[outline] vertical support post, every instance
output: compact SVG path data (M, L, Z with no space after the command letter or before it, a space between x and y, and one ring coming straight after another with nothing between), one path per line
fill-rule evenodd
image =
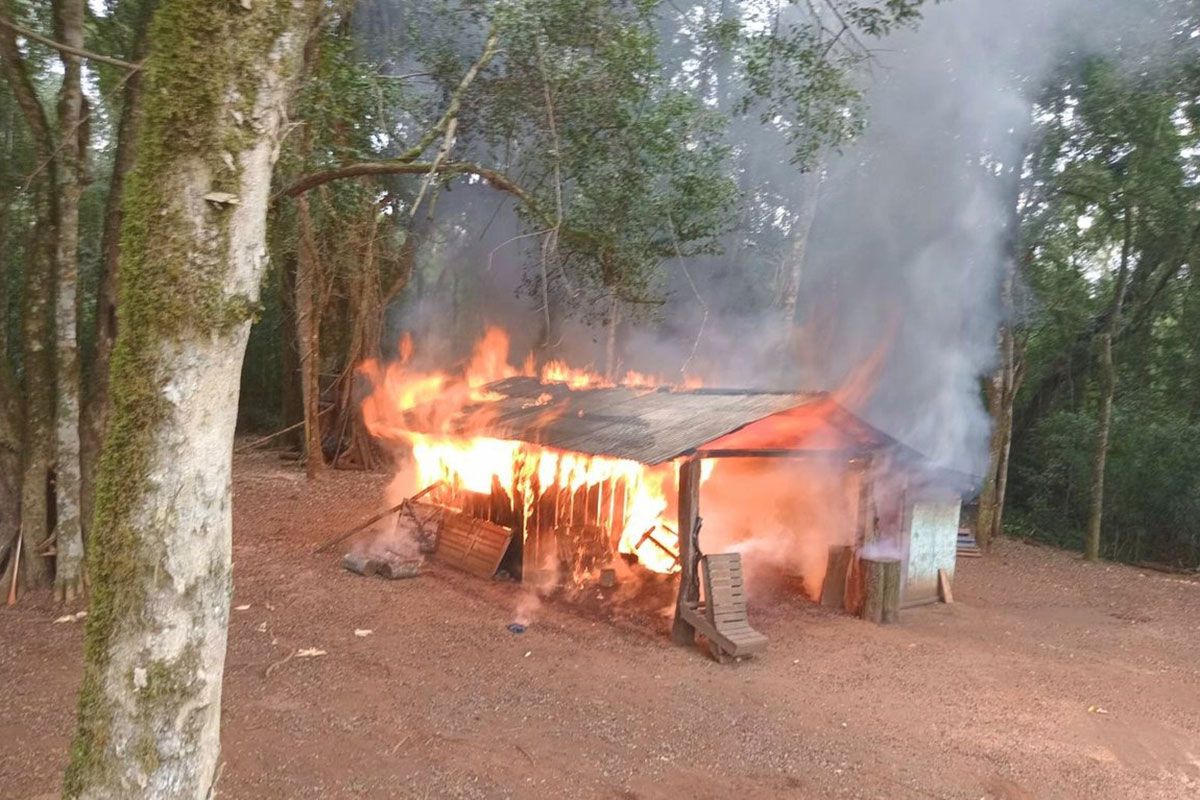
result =
M682 618L680 609L687 603L697 601L699 596L698 573L699 550L698 544L699 496L701 472L701 460L694 455L679 462L678 471L678 524L681 572L671 639L677 644L690 645L695 642L695 628Z
M858 501L856 538L858 548L862 548L875 541L877 534L875 529L876 515L874 491L874 462L872 458L866 457L859 466L859 473L860 479Z

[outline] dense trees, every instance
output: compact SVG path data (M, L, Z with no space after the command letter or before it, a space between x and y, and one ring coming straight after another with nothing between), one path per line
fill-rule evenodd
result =
M661 314L670 297L685 297L689 341L698 341L721 315L768 320L777 362L791 351L829 159L862 130L870 50L880 37L918 22L921 0L824 0L808 3L538 1L416 3L399 0L210 3L191 0L0 0L0 560L7 587L53 585L63 601L94 585L80 726L67 792L97 796L153 786L156 796L203 796L212 783L230 574L228 484L235 407L245 428L295 429L310 477L331 465L375 467L378 457L358 418L355 365L395 344L397 328L436 326L449 353L498 299L485 275L508 268L539 357L561 353L566 325L592 329L601 370L616 374L635 331L682 324ZM1085 549L1087 556L1200 564L1200 291L1192 264L1200 250L1196 160L1200 89L1188 9L1164 0L1164 52L1133 62L1125 52L1073 51L1027 101L1034 126L1021 166L1003 167L1012 218L1004 273L979 293L996 296L1007 311L997 337L998 369L981 388L995 427L980 503L980 540L1014 528ZM704 264L711 288L688 268ZM174 711L193 709L181 727Z
M1172 54L1148 65L1093 58L1068 64L1038 105L1039 137L1029 162L1023 211L1022 276L1029 283L1020 332L1027 381L1015 402L1013 500L1022 527L1058 542L1082 541L1087 555L1194 565L1200 562L1200 529L1193 514L1200 500L1200 474L1188 443L1196 436L1195 263L1200 225L1195 166L1198 112L1195 63Z
M529 292L540 297L546 348L560 312L581 313L606 327L608 371L618 368L618 323L662 302L664 261L718 252L737 210L723 105L677 79L689 62L664 62L662 31L672 13L654 3L596 3L573 0L457 4L452 8L402 3L241 2L56 0L0 4L0 116L6 150L0 256L4 325L0 415L0 556L13 590L53 579L62 600L92 585L80 719L65 786L67 796L206 797L212 791L218 750L220 683L231 580L229 470L239 384L251 321L260 314L275 323L252 352L278 363L283 407L301 410L310 476L332 456L370 466L373 453L356 425L352 366L381 347L384 309L417 272L421 249L469 233L463 217L438 210L452 185L497 190L530 248ZM920 0L828 0L805 10L726 16L705 46L741 75L739 108L776 127L800 160L849 136L859 127L852 71L867 55L861 40L915 20ZM356 26L361 13L398 19L374 37ZM278 273L259 302L268 262Z

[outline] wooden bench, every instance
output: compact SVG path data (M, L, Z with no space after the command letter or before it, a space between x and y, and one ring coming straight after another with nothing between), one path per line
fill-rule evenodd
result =
M768 641L767 637L750 627L747 618L745 591L740 553L726 553L702 556L700 562L702 575L703 597L699 602L685 604L680 615L707 639L712 656L720 662L747 657L764 652Z

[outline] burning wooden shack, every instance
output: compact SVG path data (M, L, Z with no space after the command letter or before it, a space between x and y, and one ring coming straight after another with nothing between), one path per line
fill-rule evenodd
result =
M681 574L675 625L683 625L680 609L697 600L701 487L718 461L788 459L817 465L835 475L853 501L853 532L826 583L852 576L859 557L877 550L899 559L902 604L913 605L937 600L939 572L953 574L960 498L957 487L916 452L847 411L832 394L704 388L686 389L639 386L597 386L518 375L472 388L470 400L454 404L452 413L433 413L428 406L413 406L404 423L420 486L439 484L426 500L505 532L492 547L500 567L519 580L584 582L603 579L617 560L662 574ZM760 509L746 507L738 512L753 517Z

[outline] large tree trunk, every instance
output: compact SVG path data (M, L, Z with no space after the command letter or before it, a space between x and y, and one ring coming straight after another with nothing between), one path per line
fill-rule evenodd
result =
M54 382L52 339L53 333L51 307L52 297L53 254L51 250L52 235L47 224L39 224L32 236L25 267L22 331L22 353L25 389L23 418L20 520L22 550L21 583L35 587L45 585L50 579L50 565L41 554L41 546L49 537L50 476L53 454Z
M316 0L243 4L192 0L165 0L154 19L144 77L147 105L136 164L127 186L121 261L121 325L113 358L110 386L112 409L99 471L89 568L93 580L78 728L63 786L66 797L206 798L211 795L219 751L220 702L231 588L231 457L241 365L266 261L265 224L273 164L282 132L285 103L309 21L321 4Z
M1003 515L1012 438L1014 405L1023 372L1018 351L1015 331L1016 313L1014 296L1017 282L1022 223L1019 167L1013 167L1007 173L1010 195L1005 267L1000 288L1002 319L998 337L999 367L985 382L985 392L992 429L989 445L989 457L979 501L979 510L976 522L976 541L985 550L1003 533Z
M989 443L989 458L979 502L979 511L976 523L976 538L980 547L986 550L1003 532L1002 523L1012 438L1014 406L1022 372L1017 351L1015 334L1010 321L1002 325L999 336L1000 366L985 382L985 392L989 414L992 420L992 431ZM1005 308L1011 310L1011 294L1015 275L1010 273L1005 283Z
M295 309L295 285L298 259L295 249L282 254L283 262L278 269L281 310L281 427L288 428L304 421L303 397L300 382L300 371L298 333ZM286 433L281 439L288 447L303 448L303 430Z
M820 190L823 178L823 163L817 162L805 177L805 186L791 238L791 245L788 262L785 266L779 301L779 306L784 327L784 341L788 340L796 318L803 273L810 235L818 206Z
M294 305L296 317L301 377L301 391L304 410L304 447L307 477L314 480L324 469L320 414L320 323L321 307L319 287L321 270L307 197L302 195L297 201L299 233Z
M1003 453L1003 433L999 421L1002 414L1003 370L998 368L995 373L984 380L984 387L989 415L992 421L992 429L989 440L988 463L979 498L975 529L976 542L982 550L987 550L990 546L994 531L998 507L998 476Z
M127 76L123 95L101 237L100 285L97 303L95 330L95 348L86 380L81 436L82 518L85 539L89 532L94 509L95 475L109 409L108 374L117 332L117 289L119 276L120 236L125 179L134 162L141 97L141 71ZM152 3L142 4L143 13L135 23L134 40L127 57L137 62L143 57L147 9Z
M25 585L40 586L47 582L50 575L49 565L39 553L49 534L49 481L53 451L53 372L52 329L53 246L57 208L55 192L56 154L49 124L12 29L0 25L0 68L29 128L33 144L44 168L37 200L38 222L31 234L25 266L22 313L22 359L25 387L23 415L20 513L21 523L21 580ZM0 0L0 12L11 17L11 4L6 0Z
M363 469L374 469L377 465L372 439L362 419L360 398L356 396L355 389L359 380L355 368L366 359L379 359L383 304L377 249L379 210L374 202L367 204L366 213L370 216L366 221L360 248L353 248L349 252L363 252L351 279L350 303L351 329L343 375L338 391L338 454L333 463L339 467L344 459ZM344 431L349 431L349 441L343 449Z
M1090 506L1084 546L1085 558L1092 562L1098 561L1100 556L1103 514L1105 473L1111 428L1112 410L1116 387L1116 375L1113 357L1113 344L1120 327L1121 310L1123 306L1128 283L1128 271L1133 241L1133 223L1131 211L1127 208L1124 215L1124 240L1107 328L1100 336L1100 350L1099 365L1101 390L1093 451L1090 490Z
M83 147L79 130L83 125L82 62L79 56L63 51L61 55L64 73L60 95L58 121L58 228L56 242L56 403L55 426L56 522L54 535L56 544L55 592L60 601L70 601L83 590L84 557L81 520L80 387L77 320L79 210L83 184ZM59 36L65 45L78 49L83 48L84 0L60 0L55 5Z
M604 377L611 382L616 382L620 362L620 356L618 350L618 345L620 318L620 302L615 291L610 295L610 308L603 321L605 336Z
M6 559L14 553L19 529L21 428L20 396L15 375L9 360L7 326L0 322L0 569L6 565ZM8 308L7 277L4 263L0 259L0 311ZM3 248L7 242L4 220L0 219L0 257L4 252ZM8 587L4 580L0 578L0 586L7 592Z
M1111 427L1112 407L1116 384L1112 348L1112 333L1107 331L1101 335L1099 364L1101 384L1101 393L1093 453L1091 478L1089 515L1085 541L1085 556L1088 561L1099 561L1101 536L1103 516L1104 486L1106 463Z

